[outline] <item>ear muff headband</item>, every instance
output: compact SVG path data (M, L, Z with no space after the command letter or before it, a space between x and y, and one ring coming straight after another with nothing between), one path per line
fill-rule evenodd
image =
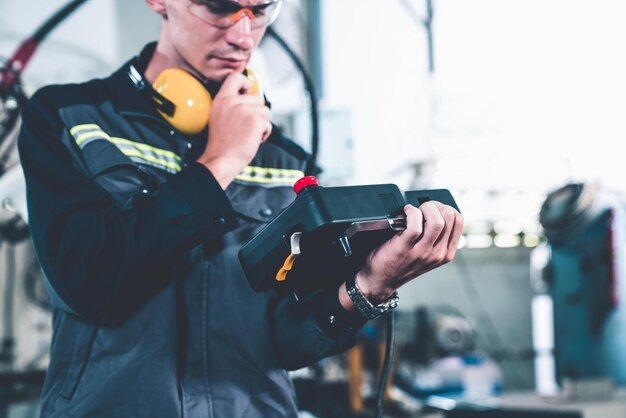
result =
M201 82L191 74L178 68L171 68L165 70L158 75L153 84L154 93L153 99L157 105L157 112L180 132L187 135L194 135L200 133L210 121L212 97ZM256 76L252 70L246 70L246 74L252 83L251 92L260 96L265 97Z

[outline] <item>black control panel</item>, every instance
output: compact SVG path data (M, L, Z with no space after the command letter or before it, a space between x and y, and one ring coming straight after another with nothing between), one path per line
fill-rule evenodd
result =
M446 189L410 191L404 195L395 184L384 184L357 186L323 187L317 186L317 181L311 177L305 177L293 186L298 194L295 200L264 228L239 249L239 257L244 271L254 291L263 291L276 287L299 293L335 286L358 272L372 250L406 228L406 220L403 209L406 202L416 206L430 200L436 200L459 209L450 192Z

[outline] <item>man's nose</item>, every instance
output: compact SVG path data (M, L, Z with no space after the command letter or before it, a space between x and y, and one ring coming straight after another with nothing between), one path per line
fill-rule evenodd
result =
M252 49L254 46L254 40L252 35L251 22L250 18L246 15L239 18L226 32L226 41L239 49L246 51Z

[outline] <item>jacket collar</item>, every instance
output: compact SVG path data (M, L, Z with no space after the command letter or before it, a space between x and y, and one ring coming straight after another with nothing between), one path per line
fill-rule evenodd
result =
M156 42L152 42L144 47L138 56L134 57L113 73L110 79L110 85L114 106L123 113L138 113L153 116L158 116L151 98L149 86L141 89L133 82L129 74L132 65L142 76L156 48Z

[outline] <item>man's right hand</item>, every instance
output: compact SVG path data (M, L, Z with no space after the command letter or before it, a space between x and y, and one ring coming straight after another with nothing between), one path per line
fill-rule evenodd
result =
M199 157L198 162L206 166L212 173L222 188L226 189L232 181L250 162L254 158L261 143L269 137L272 127L270 121L270 111L261 97L251 93L251 81L242 74L234 72L227 77L212 103L209 127L209 137L204 153Z

